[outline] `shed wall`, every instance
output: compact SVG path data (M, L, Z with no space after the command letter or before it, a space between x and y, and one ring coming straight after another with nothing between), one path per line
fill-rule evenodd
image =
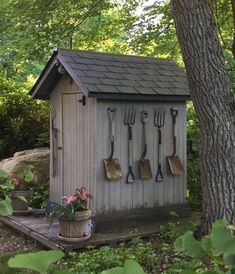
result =
M60 202L62 196L73 194L76 187L86 186L88 190L92 195L91 208L95 214L105 214L117 211L140 208L147 208L184 203L186 190L186 175L174 176L171 175L166 160L166 155L171 155L173 151L172 138L173 140L173 126L169 108L173 107L178 108L179 112L177 118L177 153L181 160L186 172L186 111L184 103L135 103L103 101L92 98L87 98L87 105L85 106L78 102L82 98L82 94L69 77L65 76L58 83L51 96L51 103L56 108L57 114L55 125L58 129L58 146L62 148L58 150L57 165L57 173L54 178L51 171L50 188L50 199L55 202ZM115 148L114 157L119 159L123 173L123 179L119 181L106 181L103 159L108 158L110 154L110 124L107 109L115 106L118 110L115 131ZM135 184L125 184L128 165L128 144L127 127L123 125L125 110L132 107L136 109L136 121L133 127L134 172L136 179ZM139 179L138 162L141 156L143 148L143 139L141 118L140 114L143 109L149 112L149 119L146 126L148 147L147 158L150 159L153 176L153 179L144 181ZM157 129L154 125L154 113L156 109L164 106L166 112L165 125L163 129L163 139L162 154L164 181L159 183L155 182L155 177L157 169L157 144L158 140Z
M177 152L186 171L186 112L184 103L131 103L98 101L97 108L97 185L97 194L96 203L97 213L101 214L109 212L116 211L140 208L149 208L159 206L184 203L186 190L186 175L174 176L171 175L167 164L166 155L171 155L173 151L173 126L170 111L172 107L178 108L179 112L177 118L177 134L178 138L177 147ZM118 109L115 132L115 147L114 158L118 158L122 168L123 174L123 179L119 181L107 181L105 178L103 159L109 157L110 153L110 126L107 109L114 106ZM133 148L134 172L136 179L135 183L129 185L125 182L128 169L128 143L127 126L123 125L125 111L130 108L136 109L136 121L133 127ZM149 119L146 126L148 147L147 158L150 159L153 176L153 179L144 181L139 179L138 161L141 157L143 149L143 130L140 113L143 109L149 112ZM157 129L154 125L154 113L156 109L162 107L166 110L165 124L163 131L163 141L161 158L163 162L163 166L164 182L155 182L155 177L157 170L157 146L158 138Z

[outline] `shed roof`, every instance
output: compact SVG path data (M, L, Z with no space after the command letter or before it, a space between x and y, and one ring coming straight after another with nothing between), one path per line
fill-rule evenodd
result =
M117 98L135 99L151 98L168 100L169 96L178 101L190 99L188 85L184 70L178 66L172 61L168 59L112 54L75 50L59 49L54 52L40 76L30 92L33 98L42 99L49 99L52 91L61 76L57 68L61 65L74 81L86 96L108 99Z

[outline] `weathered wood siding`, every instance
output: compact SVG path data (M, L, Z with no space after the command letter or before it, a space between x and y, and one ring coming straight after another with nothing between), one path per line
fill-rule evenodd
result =
M173 136L173 129L172 118L170 112L170 107L176 107L179 111L177 118L177 134L178 138L177 147L177 153L181 160L186 172L186 115L185 104L179 103L140 103L106 102L98 101L97 108L97 186L96 207L99 214L122 210L146 207L153 207L165 205L177 204L185 202L186 182L186 175L174 176L171 175L167 164L166 155L171 155L173 151L173 146L172 142ZM109 157L110 153L110 124L107 109L115 106L118 110L115 131L115 147L114 158L118 158L124 175L122 180L118 181L107 181L105 178L103 159ZM133 107L136 109L136 121L133 127L134 172L136 179L135 184L125 184L128 165L128 143L127 126L123 125L125 110ZM140 114L143 109L149 112L149 119L146 126L148 147L147 158L150 159L153 176L153 179L144 181L139 179L138 160L140 159L143 149L143 131ZM163 143L161 156L163 163L164 182L155 182L155 177L157 170L157 146L158 138L157 129L154 125L154 111L160 107L164 107L166 111L165 125L163 129Z
M53 104L57 111L56 126L59 130L59 141L58 146L62 148L58 150L57 173L55 177L52 176L52 158L51 156L50 199L54 202L60 202L62 196L72 195L77 187L85 186L89 192L95 195L96 179L95 145L96 139L95 135L96 129L96 99L88 99L85 107L78 101L83 97L77 86L73 83L69 77L64 76L57 85L51 96L51 104ZM91 208L94 209L93 202L95 199L91 201Z
M181 160L186 172L186 113L185 104L181 103L135 103L102 101L92 98L88 98L85 106L78 102L82 98L82 94L74 83L72 83L69 77L64 76L57 85L51 96L51 102L57 110L56 126L59 130L58 136L59 140L58 146L62 149L58 150L57 173L53 178L51 173L50 186L50 199L55 202L60 202L62 196L73 194L76 187L86 186L88 190L93 196L91 203L91 207L94 213L99 214L138 208L146 208L183 203L185 202L186 184L186 175L176 176L171 175L167 164L166 155L171 155L173 151L173 129L172 118L170 112L170 107L176 107L179 111L177 118L177 153ZM110 154L110 125L107 108L115 106L118 110L115 126L115 148L114 157L119 159L123 173L123 179L119 181L106 181L103 159L108 158ZM127 126L123 125L125 110L133 107L136 109L136 121L133 127L134 166L133 167L136 180L134 184L125 184L128 165L128 143ZM145 181L139 180L138 161L141 156L143 148L143 130L140 113L143 109L149 112L149 119L146 126L148 147L147 158L150 159L153 176L153 179ZM158 138L157 129L154 125L154 111L160 107L164 107L166 111L165 125L163 129L163 142L161 158L163 162L163 166L164 182L155 182L155 177L157 169L157 148Z

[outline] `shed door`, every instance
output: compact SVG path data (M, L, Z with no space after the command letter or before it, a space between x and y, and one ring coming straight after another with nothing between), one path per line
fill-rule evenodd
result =
M81 139L83 134L81 129L82 119L81 115L79 115L79 111L80 103L78 102L79 98L78 92L73 94L63 94L62 102L62 106L63 112L62 110L63 140L63 181L62 190L64 195L71 195L74 193L78 179L78 173L81 177L82 170L81 169L81 156L83 153L83 148L78 145L78 140Z
M94 154L93 142L94 130L92 123L94 119L92 100L87 100L86 106L83 106L79 101L81 98L81 93L62 94L62 119L63 153L63 176L62 189L63 195L70 195L74 194L76 188L84 186L90 191L91 191L89 183L94 180L94 175L91 171L91 167L93 164L92 154Z

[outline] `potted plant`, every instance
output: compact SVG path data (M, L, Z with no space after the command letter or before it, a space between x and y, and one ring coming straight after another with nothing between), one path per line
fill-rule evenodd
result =
M75 194L67 197L62 197L62 204L54 206L53 210L50 214L51 221L55 217L59 218L60 232L59 236L63 239L77 239L89 236L88 228L90 223L91 212L88 206L88 202L91 197L91 195L87 192L85 187L81 187L76 189Z
M37 179L31 169L33 167L29 166L23 174L15 176L11 178L11 182L13 186L13 188L11 191L12 203L12 207L14 212L27 212L28 210L28 199L33 195L33 191L32 187L35 182Z

